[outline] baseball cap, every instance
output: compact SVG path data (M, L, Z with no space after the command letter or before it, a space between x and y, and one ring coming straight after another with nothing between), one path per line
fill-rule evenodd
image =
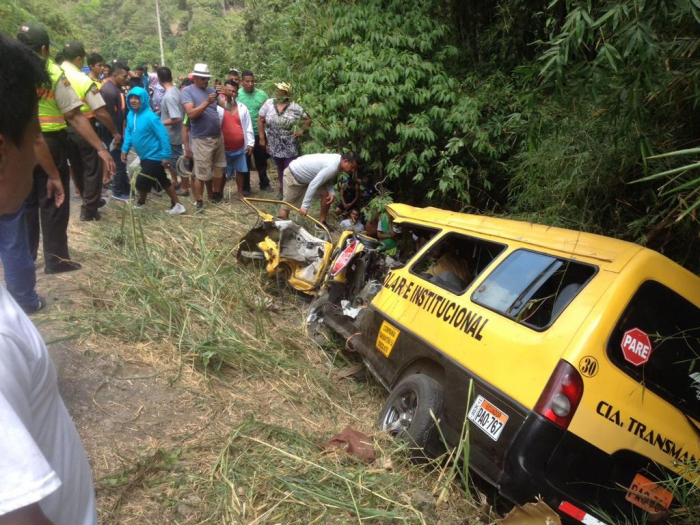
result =
M63 52L65 57L71 60L81 56L85 56L86 52L84 47L82 43L78 41L72 41L65 44L63 48Z
M22 25L17 35L17 40L30 47L37 46L50 46L50 40L47 31L42 25L34 23L28 23Z

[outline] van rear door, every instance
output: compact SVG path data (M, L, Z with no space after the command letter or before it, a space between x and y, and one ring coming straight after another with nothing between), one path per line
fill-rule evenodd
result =
M617 508L628 514L658 511L672 503L673 497L663 486L665 481L681 474L693 478L691 471L697 472L700 454L700 310L695 302L682 295L668 283L640 276L641 280L610 290L606 319L599 324L610 327L588 338L588 349L580 352L574 364L585 378L584 397L570 428L570 436L557 447L548 466L548 478L575 499L585 501L597 500L602 507ZM580 450L583 442L591 446L585 454L572 454L573 450ZM689 297L694 297L693 285L683 291ZM651 275L663 276L664 272L652 272ZM604 347L604 352L594 349L599 345ZM622 298L619 305L614 304L616 298Z

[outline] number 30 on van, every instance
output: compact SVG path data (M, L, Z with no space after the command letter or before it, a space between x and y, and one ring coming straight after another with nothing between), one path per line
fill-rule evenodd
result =
M622 337L621 346L625 359L629 362L636 366L641 366L649 361L652 351L651 341L646 333L636 327L625 332Z

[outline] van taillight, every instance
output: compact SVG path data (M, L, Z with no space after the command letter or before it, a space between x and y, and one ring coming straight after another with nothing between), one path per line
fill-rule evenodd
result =
M567 429L575 413L583 394L583 381L577 370L566 361L560 360L548 382L535 407L535 412L555 423L563 429Z

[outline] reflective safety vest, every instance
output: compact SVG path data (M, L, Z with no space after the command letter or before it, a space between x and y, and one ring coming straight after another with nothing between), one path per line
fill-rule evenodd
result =
M39 97L38 109L39 113L39 119L42 132L53 132L65 129L67 125L63 115L55 99L54 92L56 86L59 81L64 81L64 71L49 58L46 65L51 81L51 86L50 90L42 89L37 90Z
M88 118L93 118L94 114L86 101L86 95L95 83L91 78L80 70L73 64L67 61L62 64L63 69L68 80L77 94L79 98L83 103L80 109L85 115Z

